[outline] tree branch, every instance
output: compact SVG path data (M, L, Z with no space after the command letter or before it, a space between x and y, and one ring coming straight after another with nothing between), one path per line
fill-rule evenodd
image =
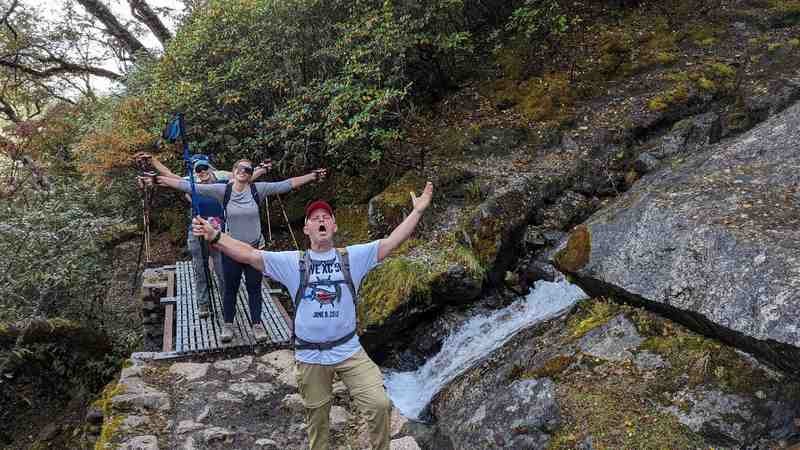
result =
M131 10L132 15L138 20L146 25L166 49L167 44L172 38L172 34L166 27L160 19L146 2L145 0L128 0Z
M89 13L100 21L106 28L106 32L118 40L129 52L132 56L138 53L151 54L148 50L128 29L123 26L106 5L99 0L77 0Z
M38 61L45 63L53 63L57 65L40 70L35 69L16 62L0 59L0 67L5 67L20 71L35 78L44 79L55 75L68 74L89 74L117 81L123 79L123 76L115 72L103 68L72 63L54 58L43 58Z

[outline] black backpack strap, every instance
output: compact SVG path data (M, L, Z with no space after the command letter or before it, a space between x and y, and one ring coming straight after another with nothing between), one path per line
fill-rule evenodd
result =
M233 183L230 182L226 184L226 186L222 205L223 209L223 218L225 222L224 225L224 229L227 230L227 207L231 197L232 191L232 187Z
M339 257L342 272L347 285L350 289L354 304L357 308L358 304L358 296L352 277L350 267L349 254L346 248L336 248L336 251Z
M310 272L308 269L310 265L310 256L308 252L300 250L298 264L299 264L300 284L294 299L294 314L296 317L296 313L305 290L309 284Z
M261 214L261 205L260 198L257 187L256 187L255 183L251 183L250 185L252 197L257 205L259 212L259 217Z

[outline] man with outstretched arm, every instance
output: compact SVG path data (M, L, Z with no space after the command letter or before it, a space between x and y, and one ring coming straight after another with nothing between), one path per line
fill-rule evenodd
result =
M331 406L333 376L337 373L347 387L357 406L365 412L369 424L371 445L374 450L389 450L391 403L385 391L380 370L364 351L355 332L357 291L364 276L411 235L432 198L433 186L429 181L418 198L411 192L412 211L386 238L341 249L333 247L337 226L333 210L327 202L318 200L308 205L303 231L310 239L310 249L305 252L292 251L280 252L260 251L217 230L201 218L196 218L193 227L194 234L203 236L229 257L252 266L266 275L284 284L295 299L294 340L298 387L306 409L310 450L327 450L329 443L329 414Z

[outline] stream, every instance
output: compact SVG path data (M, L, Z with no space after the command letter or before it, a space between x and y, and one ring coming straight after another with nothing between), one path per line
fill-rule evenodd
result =
M416 371L408 372L389 371L385 377L385 384L389 395L400 412L409 419L418 420L422 411L441 388L505 343L520 331L554 316L570 307L579 300L588 297L580 288L563 280L555 282L539 281L535 283L534 288L528 295L513 302L507 307L485 314L476 315L466 320L450 335L444 341L440 352L432 357Z

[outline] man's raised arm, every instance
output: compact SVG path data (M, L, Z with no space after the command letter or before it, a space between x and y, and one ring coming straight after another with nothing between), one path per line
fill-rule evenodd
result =
M241 263L250 265L255 268L262 274L264 270L264 266L261 252L247 244L231 237L227 234L216 229L207 221L199 217L195 217L192 223L192 233L196 236L201 236L205 238L208 243L213 245L227 256Z
M433 192L433 184L428 181L420 197L416 197L413 192L410 193L413 207L411 212L391 233L388 237L379 241L378 256L378 261L381 261L406 240L408 239L415 229L425 209L429 206Z

